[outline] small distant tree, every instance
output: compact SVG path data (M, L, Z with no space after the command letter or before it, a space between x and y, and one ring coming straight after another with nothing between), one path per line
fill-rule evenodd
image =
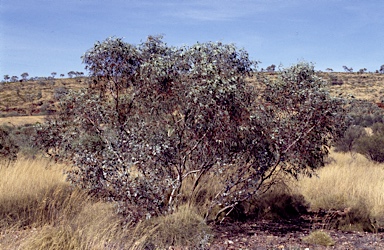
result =
M26 71L25 73L21 74L22 79L23 81L27 81L27 79L29 75Z
M57 74L56 72L52 72L51 75L53 79Z
M62 79L65 75L66 74L60 74L60 76Z
M267 73L268 72L275 72L276 67L277 66L273 64L271 65L266 68Z
M331 72L333 72L333 69L331 68L326 68L326 71Z
M6 83L7 82L11 79L9 75L4 75L4 79Z
M368 70L365 68L361 69L357 72L360 74L362 74L366 72Z
M384 65L381 65L379 72L382 73L384 73Z
M77 71L76 74L77 77L80 77L84 75L84 73L82 72Z
M352 67L350 68L346 67L348 66L343 66L343 70L344 68L345 72L349 72L349 73L353 72L353 68Z
M68 74L69 78L74 78L72 77L76 75L76 72L74 71L69 71Z
M12 76L11 79L12 82L17 82L19 78L18 76Z

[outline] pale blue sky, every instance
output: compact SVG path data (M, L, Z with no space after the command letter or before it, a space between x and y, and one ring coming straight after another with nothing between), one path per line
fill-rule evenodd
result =
M197 42L220 41L226 43L233 43L249 52L251 59L261 61L260 68L265 68L271 64L289 66L300 61L314 62L316 70L324 70L329 67L337 71L343 71L343 64L356 70L366 68L370 71L376 71L384 62L384 0L214 0L88 0L0 0L0 81L5 74L20 76L24 72L28 72L30 76L50 76L51 72L67 74L70 70L86 72L80 58L87 49L91 48L96 41L101 41L110 36L121 37L128 43L138 44L149 35L163 34L165 42L172 46L191 45Z

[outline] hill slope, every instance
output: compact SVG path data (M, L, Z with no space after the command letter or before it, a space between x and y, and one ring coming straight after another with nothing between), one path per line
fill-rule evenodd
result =
M25 123L32 123L43 120L44 116L54 113L56 109L56 102L70 89L79 89L87 86L90 78L84 77L79 78L63 79L54 79L34 81L5 83L0 83L0 124L7 123L18 125ZM325 73L323 72L318 75L327 81L331 95L349 99L350 98L364 100L376 103L384 102L384 74L370 73L365 73L361 74L355 73ZM277 74L260 72L257 77L268 78L273 78ZM250 83L256 83L256 78L253 78Z

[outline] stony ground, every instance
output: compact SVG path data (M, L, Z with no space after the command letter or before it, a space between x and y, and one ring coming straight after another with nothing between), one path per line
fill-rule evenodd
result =
M360 249L369 250L384 249L384 233L381 229L378 233L358 232L348 232L337 230L322 230L331 236L335 243L333 246L325 246L305 243L302 239L307 236L312 232L324 226L319 222L315 222L308 217L304 218L303 217L295 220L289 220L276 222L263 220L259 221L250 221L245 223L233 222L228 222L223 225L219 225L215 227L216 236L213 242L210 244L209 249L217 250L230 249L311 249L338 249L342 250L353 249Z

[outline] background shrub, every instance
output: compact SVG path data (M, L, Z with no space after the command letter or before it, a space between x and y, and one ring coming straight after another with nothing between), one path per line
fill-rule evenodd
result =
M3 160L9 162L13 161L17 159L17 155L19 151L19 147L15 141L13 139L11 135L12 129L11 127L6 126L2 125L4 126L0 126L0 160Z
M53 97L55 100L59 100L64 96L67 94L68 94L68 89L65 87L59 87L54 89Z
M334 147L335 147L335 151L340 152L351 152L355 149L356 143L359 139L360 138L364 136L367 136L367 133L364 127L357 125L352 125L348 127L348 128L344 133L344 135L336 141Z
M358 125L364 127L369 127L376 123L384 123L384 110L378 107L376 103L370 101L364 100L353 99L349 101L346 110L349 117L349 125Z
M372 161L381 163L384 162L384 135L375 133L375 134L368 136L364 136L358 139L356 143L356 152L357 152L363 155Z

